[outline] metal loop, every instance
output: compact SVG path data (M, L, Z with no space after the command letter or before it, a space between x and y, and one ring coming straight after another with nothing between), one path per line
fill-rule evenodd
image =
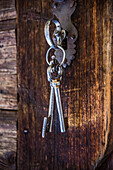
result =
M54 48L52 49L57 49L57 48L53 43L50 37L49 27L52 21L54 23L59 31L61 31L61 27L60 23L56 20L50 20L46 22L44 30L46 40L50 47Z
M63 58L60 64L60 66L64 63L65 59L65 51L61 46L57 46L58 48L62 50L63 54ZM51 65L49 61L48 60L48 56L51 49L54 49L52 45L47 51L46 56L46 61L48 65Z

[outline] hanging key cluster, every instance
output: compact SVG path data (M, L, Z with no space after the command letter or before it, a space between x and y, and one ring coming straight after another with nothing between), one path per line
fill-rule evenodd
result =
M42 132L42 136L44 139L46 132L52 132L53 115L54 107L54 98L56 98L56 101L59 118L60 125L60 129L62 133L65 132L65 126L64 122L63 111L61 102L60 89L59 91L60 83L60 82L62 78L62 72L63 74L62 66L64 62L65 58L65 52L63 48L61 47L62 41L65 36L65 31L61 29L60 23L56 20L52 20L52 21L48 21L45 25L45 36L47 41L50 46L46 54L46 60L48 65L49 65L47 69L47 78L50 83L51 91L50 93L49 108L48 116L46 117L44 117ZM58 62L55 55L52 55L51 58L50 62L49 60L49 53L51 49L57 50L55 49L60 49L62 52L62 59L61 63ZM56 25L56 28L53 34L54 36L54 41L55 43L52 42L50 37L49 28L49 27L51 23L52 22Z

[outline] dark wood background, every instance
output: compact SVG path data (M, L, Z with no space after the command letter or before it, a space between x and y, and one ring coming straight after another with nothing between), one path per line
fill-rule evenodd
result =
M47 20L52 17L51 8L52 1L31 1L26 0L22 1L17 1L17 13L18 17L17 24L17 39L18 53L17 57L18 63L18 86L19 100L18 123L18 168L23 169L93 169L102 158L104 154L107 145L110 121L110 110L111 112L110 104L111 88L110 84L111 78L111 69L112 21L112 1L106 0L103 1L99 0L95 1L89 0L79 0L77 8L72 18L73 23L76 25L79 33L79 37L76 46L77 52L76 57L71 66L64 70L63 78L61 88L61 93L64 115L68 117L68 121L69 127L66 133L62 134L60 133L58 117L56 106L55 105L54 117L53 132L47 135L45 139L41 139L41 134L43 119L43 117L47 115L48 111L49 97L50 88L46 76L47 65L45 60L45 56L48 46L44 37L44 25ZM29 132L27 134L23 133L25 129Z
M63 78L60 89L61 93L64 116L68 116L68 123L69 127L66 133L61 134L59 124L57 109L55 104L53 128L53 132L47 135L45 139L42 139L41 134L43 121L43 117L48 115L48 111L50 88L46 75L47 65L45 59L45 55L48 48L44 35L44 26L46 21L52 17L51 8L53 1L51 0L46 1L42 0L17 0L16 5L14 0L6 1L0 1L0 57L1 61L0 68L0 75L1 85L0 98L2 102L0 106L0 131L2 132L0 135L0 151L1 155L0 160L0 166L1 170L9 169L28 170L47 170L81 169L85 170L90 169L112 169L113 165L113 136L113 110L112 106L113 97L112 92L113 86L112 77L113 65L112 56L113 52L112 47L112 25L113 5L112 0L77 0L77 8L72 17L73 24L77 27L79 35L76 45L76 51L75 58L70 67L64 68ZM17 159L15 162L16 140L16 110L18 109L18 122L17 130L18 134L17 153ZM16 59L15 48L17 44L17 60ZM17 70L18 74L16 79L16 62L17 61ZM7 50L10 49L9 55L7 60ZM9 81L5 81L5 77L10 77ZM7 39L7 42L1 35ZM18 83L18 92L17 89L17 81ZM16 17L16 10L17 12L17 20ZM17 107L17 99L18 101L18 108ZM6 144L4 146L4 140Z

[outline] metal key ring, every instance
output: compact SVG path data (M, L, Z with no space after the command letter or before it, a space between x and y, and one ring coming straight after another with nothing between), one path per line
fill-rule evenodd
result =
M61 27L60 23L56 20L50 20L46 22L44 30L46 40L50 47L54 48L52 49L57 49L57 46L56 48L52 41L50 37L50 34L49 27L52 21L54 23L59 31L61 31Z
M62 50L63 54L63 58L61 64L60 62L60 66L64 63L65 59L65 51L61 46L57 46L58 48ZM49 66L50 64L50 62L48 60L48 56L51 49L55 49L51 46L47 51L46 56L46 61Z

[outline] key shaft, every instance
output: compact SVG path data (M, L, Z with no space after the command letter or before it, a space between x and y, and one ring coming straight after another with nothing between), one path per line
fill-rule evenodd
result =
M65 127L64 120L62 107L60 94L59 85L54 84L55 95L56 99L57 106L59 117L60 125L60 129L63 134L65 131ZM59 81L59 83L60 83L60 82Z
M49 105L49 110L48 117L52 116L51 117L51 120L49 132L52 132L52 127L53 117L54 103L54 87L52 85L51 88L50 98Z

